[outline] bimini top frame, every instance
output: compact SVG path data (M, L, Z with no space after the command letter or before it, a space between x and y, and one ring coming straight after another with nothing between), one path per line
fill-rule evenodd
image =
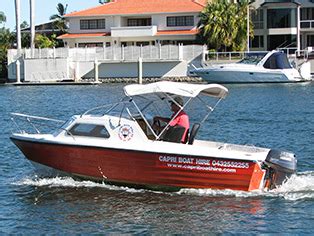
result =
M219 99L214 107L210 107L203 101L198 97L204 104L209 111L204 118L201 123L205 122L209 115L215 108L221 100L226 97L228 93L228 89L221 85L215 84L192 84L176 82L162 81L160 82L152 83L143 85L139 84L128 85L124 87L124 92L127 97L129 97L132 102L145 122L147 126L155 137L157 141L168 128L171 122L177 116L173 116L173 117L159 134L157 135L149 123L140 109L132 98L134 96L138 96L148 94L156 94L163 98L167 97L171 101L175 103L180 108L177 114L179 114L187 105L194 98L201 94L207 96L213 97ZM175 101L174 98L176 95L186 97L188 98L186 102L182 106Z

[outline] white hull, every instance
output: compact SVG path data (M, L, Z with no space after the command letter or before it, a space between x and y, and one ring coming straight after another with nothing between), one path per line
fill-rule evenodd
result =
M204 68L197 68L191 72L201 77L205 80L210 83L277 83L281 83L300 82L309 81L310 78L305 79L300 75L299 71L292 67L287 57L284 53L277 51L273 51L266 53L252 53L247 55L247 56L237 63L223 64L212 65Z
M213 83L281 83L300 82L304 81L299 77L295 78L290 76L288 77L285 73L279 72L269 72L257 71L253 72L249 71L239 71L225 70L221 70L215 69L208 68L204 69L200 69L195 73L208 82Z

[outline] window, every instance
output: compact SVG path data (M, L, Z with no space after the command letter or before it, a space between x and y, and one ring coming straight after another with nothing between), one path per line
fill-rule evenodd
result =
M172 17L167 17L167 27L184 26L193 26L194 24L194 17L192 16L176 16Z
M259 35L255 35L251 43L252 48L263 48L264 46L264 41L263 36Z
M314 20L314 8L301 8L301 20Z
M149 45L149 42L145 41L141 41L143 42L136 42L136 46L145 46Z
M80 20L80 28L81 30L92 29L105 29L105 19L94 19L92 20Z
M97 20L89 20L89 29L97 29Z
M85 47L103 47L103 43L99 43L95 42L94 43L90 42L92 43L80 43L79 42L78 47L82 47L80 48Z
M84 123L77 123L79 124L75 124L69 131L70 134L78 136L96 137L101 138L108 138L110 137L109 133L105 127L101 125L97 125Z
M267 27L270 28L287 28L296 27L296 9L269 9L267 12Z
M250 11L251 17L252 17L252 21L254 25L254 29L263 29L263 9L258 9L254 11Z
M141 18L137 19L128 19L127 24L127 26L151 26L151 18Z
M270 69L287 69L291 68L291 66L286 55L286 54L279 52L277 53L275 53L268 58L264 65L265 68Z
M80 20L80 29L88 29L89 23L88 25L88 20Z
M314 28L314 8L302 8L301 11L301 28Z
M105 23L105 19L101 19L97 20L97 23L98 29L105 29L106 28Z
M312 46L313 48L314 44L314 35L307 35L307 46L306 44L307 47Z
M294 47L296 47L296 35L268 35L267 38L267 49L268 51L273 50L277 48Z

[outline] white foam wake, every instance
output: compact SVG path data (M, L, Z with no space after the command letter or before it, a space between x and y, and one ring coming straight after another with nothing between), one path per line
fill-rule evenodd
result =
M256 191L248 192L244 191L226 190L199 189L183 189L178 192L180 194L190 194L204 196L202 195L211 196L223 196L248 197L282 197L288 200L292 200L292 201L304 199L314 199L314 171L309 171L307 172L303 172L296 175L291 176L284 184L277 188L270 191Z
M257 197L281 197L292 201L304 199L314 199L314 171L309 171L307 172L303 172L293 176L286 181L283 185L276 189L269 191L256 191L248 192L244 191L226 190L200 189L182 189L175 194L182 194L204 196L230 196L246 198ZM104 183L98 183L91 181L77 181L70 177L40 178L36 176L35 178L25 178L12 184L17 185L24 185L35 186L39 187L44 186L53 188L56 187L85 188L104 188L110 190L116 190L130 192L148 192L162 193L160 192L141 189L136 189L128 187L124 187L106 184Z
M122 190L128 192L140 192L145 190L138 190L133 188L116 186L103 183L99 183L91 181L77 181L70 177L61 177L45 178L41 178L35 177L35 179L28 177L26 178L12 184L17 185L24 185L40 187L52 187L50 188L59 187L80 188L103 188L111 190Z

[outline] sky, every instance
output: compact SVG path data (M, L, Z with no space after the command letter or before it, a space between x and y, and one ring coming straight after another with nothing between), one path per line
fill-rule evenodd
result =
M95 6L99 6L99 0L34 0L35 4L35 25L43 23L48 22L51 15L58 13L56 7L58 3L62 3L64 6L68 3L67 12L68 13L85 9L90 8ZM0 27L4 26L6 28L10 28L11 31L15 30L15 0L0 0L0 11L4 12L6 18L6 22L0 26ZM29 0L20 0L21 10L20 14L21 16L21 24L24 20L30 25L30 13Z

